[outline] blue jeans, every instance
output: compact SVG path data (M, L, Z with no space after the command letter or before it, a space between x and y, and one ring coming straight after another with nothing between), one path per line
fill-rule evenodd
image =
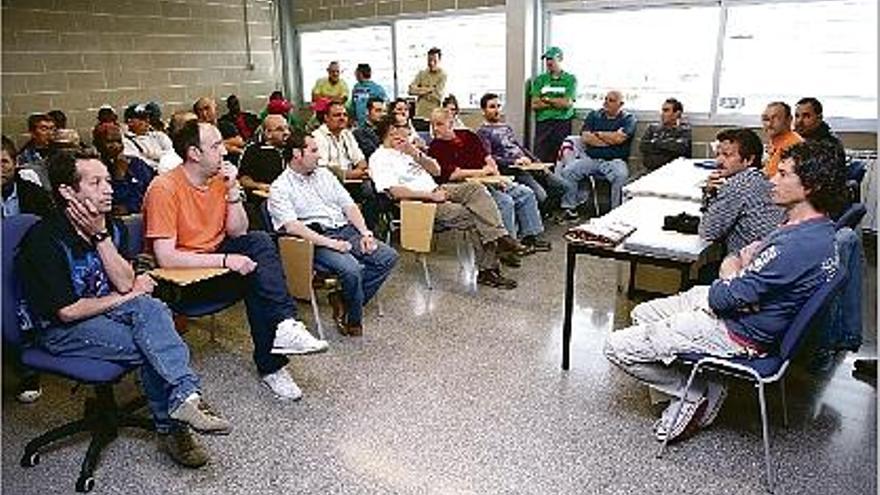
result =
M352 247L349 252L344 253L325 247L315 247L314 264L316 270L336 274L342 283L344 299L347 311L346 320L349 325L358 325L362 324L363 306L369 302L377 292L395 265L399 257L396 251L384 243L376 241L377 247L372 253L366 253L361 250L361 235L354 226L348 224L340 228L325 230L324 235L334 239L348 241Z
M267 232L253 231L235 238L227 237L216 251L221 253L240 254L247 256L257 264L256 269L245 277L246 284L245 299L246 311L254 348L253 356L258 372L263 376L273 373L286 365L289 360L284 356L271 353L278 323L287 319L296 317L296 306L287 289L287 284L277 248Z
M620 159L606 160L586 157L567 163L562 163L557 171L561 178L577 184L590 176L601 177L611 182L611 207L614 208L620 205L622 197L622 189L629 176L627 163ZM563 208L572 208L583 202L585 198L576 190L572 192L567 190L562 202Z
M550 172L522 172L515 175L516 182L520 183L530 188L534 192L540 208L545 212L556 208L566 194L572 191L576 194L579 185Z
M191 394L200 390L198 378L189 366L190 357L188 348L175 329L170 311L166 305L152 296L140 296L102 314L73 323L54 327L41 331L40 345L50 353L66 357L80 357L104 360L125 365L140 366L143 388L158 432L169 432L174 425L168 414L174 410Z
M512 183L502 190L498 187L490 187L489 190L497 206L506 230L515 240L518 236L518 232L522 236L533 236L542 233L544 229L535 193L528 187L522 184Z

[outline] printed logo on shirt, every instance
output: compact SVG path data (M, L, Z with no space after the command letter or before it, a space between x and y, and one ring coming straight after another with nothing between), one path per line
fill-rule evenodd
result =
M763 268L778 256L778 250L775 245L771 245L757 254L747 268L748 271L757 272L761 271Z
M820 268L824 273L826 278L826 282L830 281L837 273L840 266L840 259L839 255L838 246L836 242L834 245L834 254L830 257L826 259L820 264Z
M564 94L566 90L567 89L563 86L545 86L541 88L541 92L542 96L547 94L548 93L560 93Z

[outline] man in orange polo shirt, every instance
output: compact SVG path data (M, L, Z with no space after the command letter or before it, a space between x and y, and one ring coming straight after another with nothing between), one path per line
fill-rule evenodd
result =
M773 177L776 173L783 151L795 144L803 142L802 137L792 130L792 114L790 106L786 103L777 101L769 103L762 115L762 123L764 132L767 138L767 153L768 157L764 165L764 172L767 177Z
M248 219L242 204L243 192L236 178L237 168L223 161L225 150L220 132L213 124L189 121L173 135L174 150L185 160L182 165L154 180L148 189L144 203L146 237L161 267L223 267L238 273L245 278L247 286L245 301L254 347L253 357L264 382L280 399L297 400L303 394L284 367L288 362L286 354L305 354L327 350L327 341L315 339L296 318L295 303L289 294L278 252L268 234L264 232L248 232Z

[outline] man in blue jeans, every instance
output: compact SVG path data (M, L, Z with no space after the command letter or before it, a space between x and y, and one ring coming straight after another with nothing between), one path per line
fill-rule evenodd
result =
M185 160L180 166L153 180L144 200L145 234L161 267L224 267L242 276L246 284L245 303L254 348L253 357L262 381L281 400L299 400L302 392L285 368L288 354L305 354L324 351L328 346L325 341L314 338L296 318L295 304L289 293L277 249L266 232L248 232L248 219L242 204L243 192L236 178L238 169L222 160L225 150L219 130L211 124L189 121L173 134L174 150Z
M363 330L363 306L371 300L390 273L399 258L397 252L385 244L375 239L358 207L334 174L324 167L318 167L319 154L316 141L313 137L294 134L288 142L283 158L289 165L271 185L268 207L275 230L301 237L315 244L314 263L316 269L336 274L340 278L343 288L343 302L330 295L334 306L334 314L339 331L345 335L360 336Z
M602 109L592 111L586 116L581 132L581 138L586 157L575 159L571 153L563 150L561 159L556 171L562 178L577 183L591 176L604 178L611 183L610 199L611 209L619 206L622 199L622 189L630 175L627 163L637 122L635 116L623 110L623 98L621 92L613 90L606 94ZM578 203L575 193L567 193L562 202L564 208Z
M108 219L112 204L111 176L96 154L78 152L57 154L50 159L49 172L58 212L46 217L30 230L23 242L18 260L27 296L38 324L37 344L53 354L61 356L94 358L122 364L140 366L142 382L160 440L160 448L185 467L200 467L208 461L207 455L191 436L186 425L201 433L224 434L231 432L231 424L213 412L201 398L199 379L189 366L189 350L175 330L169 309L150 295L156 283L146 274L136 276L130 263L118 253L125 229Z
M432 111L431 120L434 137L429 147L428 154L437 161L440 167L439 183L452 182L463 182L470 178L496 177L500 175L499 167L487 149L486 145L477 134L467 129L453 129L452 115L446 108L440 108ZM523 254L529 254L538 251L549 251L551 247L550 243L542 238L544 228L535 192L525 185L513 181L486 185L498 208L503 223L511 238L520 240L527 249ZM499 259L510 266L519 266L519 259L501 255Z

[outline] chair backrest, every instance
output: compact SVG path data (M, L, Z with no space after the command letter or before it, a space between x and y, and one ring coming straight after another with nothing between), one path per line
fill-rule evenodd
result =
M268 200L261 201L259 206L260 214L260 218L262 225L263 230L274 234L275 230L273 227L271 216L268 209Z
M121 254L128 259L132 260L145 251L144 234L144 223L143 214L137 213L122 217L121 220L125 227L127 232L127 243L124 247L125 252Z
M863 203L852 203L835 222L835 231L845 227L855 230L868 211L866 207Z
M299 237L285 236L279 236L278 241L279 254L286 279L289 292L295 299L309 301L313 296L312 284L314 279L314 271L313 267L314 257L314 248L312 243Z
M437 206L436 203L425 203L417 201L400 201L401 222L400 243L402 248L420 253L427 253L431 251L431 247L434 229L433 229Z
M17 347L22 341L22 331L19 320L19 312L22 295L21 279L17 276L15 263L15 259L20 244L25 235L39 219L36 215L22 214L5 218L2 223L2 324L3 340Z
M782 359L788 360L797 349L801 341L814 321L822 321L818 317L836 292L842 287L847 278L846 267L840 266L832 278L818 289L807 301L798 313L780 343L779 354Z

